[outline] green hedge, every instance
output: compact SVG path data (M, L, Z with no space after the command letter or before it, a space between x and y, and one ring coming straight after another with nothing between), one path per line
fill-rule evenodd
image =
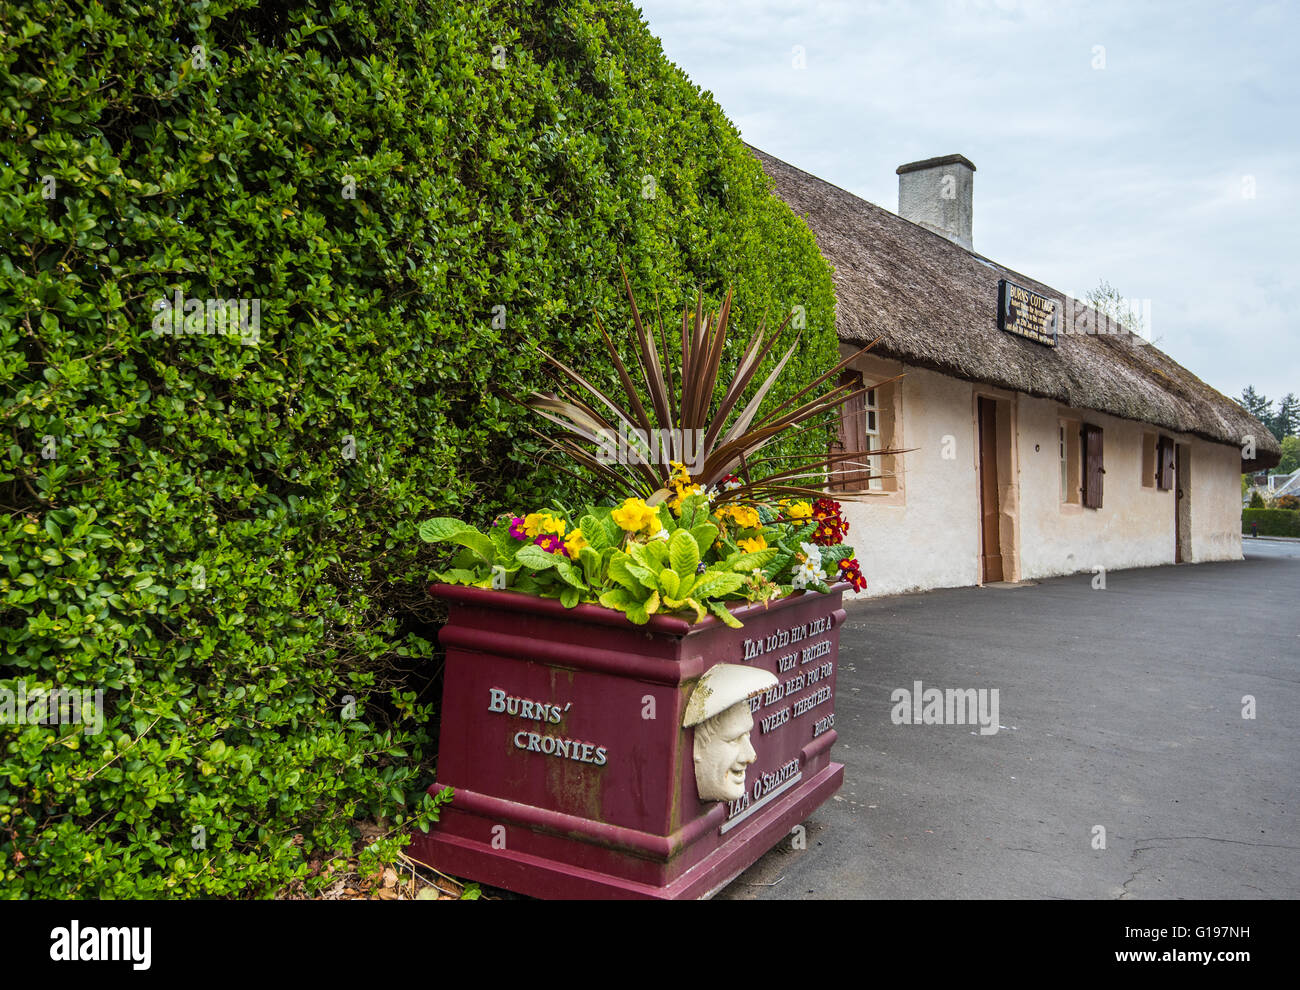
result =
M104 690L105 729L0 724L0 891L9 896L263 895L314 875L321 859L349 846L357 816L411 814L428 778L433 714L425 703L435 627L421 587L433 561L415 538L415 522L437 514L486 518L565 487L502 394L537 382L539 341L582 364L593 351L592 308L621 326L620 259L639 291L703 288L713 302L733 283L741 325L803 305L807 320L794 388L835 358L831 276L805 226L769 194L765 177L717 106L668 61L630 3L275 2L0 3L0 205L7 242L0 258L0 361L4 439L0 452L0 691L80 687ZM249 324L241 333L159 333L177 291L183 300L245 299Z
M1258 535L1271 536L1300 537L1300 511L1283 509L1259 509L1245 508L1242 512L1242 534L1251 534L1252 522L1258 526Z

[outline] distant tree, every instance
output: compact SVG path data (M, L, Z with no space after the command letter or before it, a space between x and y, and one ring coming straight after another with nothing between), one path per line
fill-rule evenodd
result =
M1292 495L1283 495L1274 500L1271 507L1277 509L1300 510L1300 496Z
M1241 397L1238 401L1247 411L1262 423L1277 437L1274 421L1273 401L1256 392L1253 386L1247 385L1243 391Z
M1289 474L1300 468L1300 436L1284 436L1281 441L1282 457L1273 473Z
M1104 278L1099 281L1098 286L1087 293L1087 301L1095 310L1129 331L1150 341L1150 330L1138 301L1125 297Z
M1300 434L1300 399L1293 393L1287 393L1279 402L1272 426L1279 439Z
M1259 489L1252 492L1249 504L1249 508L1266 508L1265 504Z

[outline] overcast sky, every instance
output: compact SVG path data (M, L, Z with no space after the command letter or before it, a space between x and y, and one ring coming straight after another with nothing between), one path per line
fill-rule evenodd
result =
M889 210L897 210L897 165L954 152L974 161L974 250L1079 298L1105 278L1127 297L1150 301L1151 339L1210 385L1235 398L1248 383L1272 399L1300 390L1300 329L1297 318L1300 206L1300 3L1024 2L1020 0L951 0L882 2L815 0L646 0L638 4L669 58L715 98L749 143Z

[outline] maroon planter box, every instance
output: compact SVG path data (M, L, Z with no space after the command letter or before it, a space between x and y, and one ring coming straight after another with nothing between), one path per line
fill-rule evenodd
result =
M844 768L830 759L834 740L834 693L844 584L836 584L830 594L802 593L768 604L734 609L744 628L733 630L712 617L698 624L660 615L637 627L619 612L586 604L567 610L555 599L437 584L429 591L448 602L451 616L439 636L447 651L437 780L430 792L453 786L456 795L427 835L416 830L408 854L442 871L533 896L552 898L699 898L713 895L786 835L841 786ZM699 676L719 662L770 670L780 683L749 703L755 723L750 740L757 757L746 772L746 797L736 802L701 801L695 786L692 730L681 727L686 704Z

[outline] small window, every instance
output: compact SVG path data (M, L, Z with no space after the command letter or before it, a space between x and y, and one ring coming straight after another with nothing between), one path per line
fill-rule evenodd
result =
M871 387L841 406L837 432L831 444L830 451L832 455L849 451L884 451L894 447L895 426L894 421L895 383L882 387ZM833 465L829 488L833 491L867 490L893 492L898 490L895 474L895 455L878 454L868 456L859 461L846 461ZM842 383L861 389L866 383L861 372L845 371L841 379Z
M879 425L879 410L877 406L877 389L872 388L867 391L865 397L866 427L864 449L870 451L882 449ZM867 470L871 477L867 485L870 490L883 490L883 480L881 472L880 456L867 457Z
M1061 504L1080 504L1080 479L1079 422L1063 420L1058 423L1059 437Z

